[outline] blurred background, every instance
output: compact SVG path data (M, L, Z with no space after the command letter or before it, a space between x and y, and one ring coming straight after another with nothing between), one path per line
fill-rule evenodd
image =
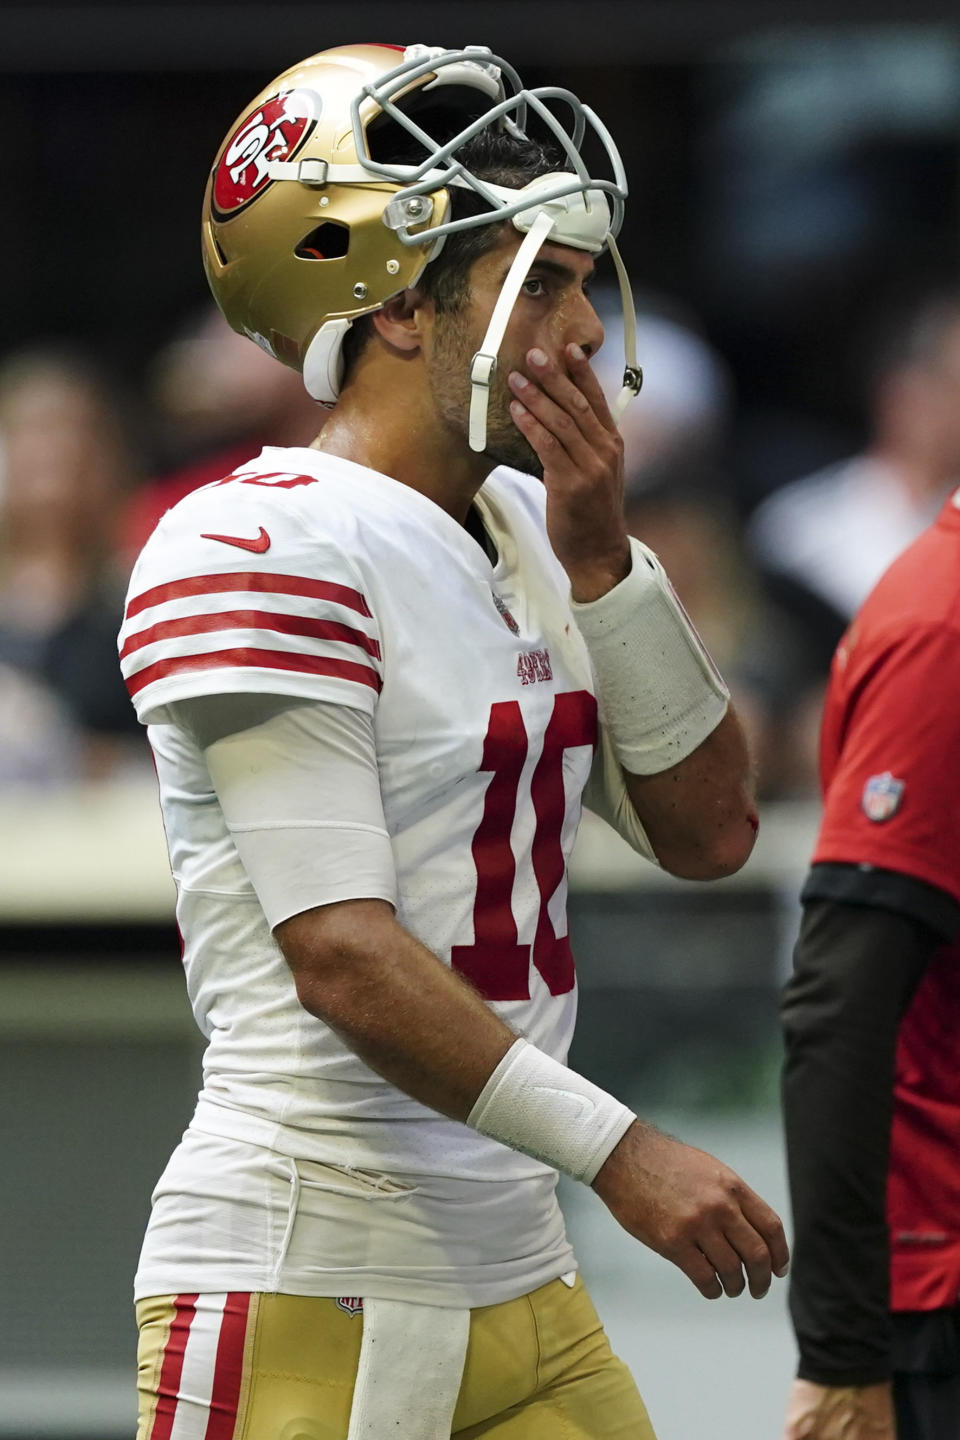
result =
M817 825L816 736L828 660L850 614L887 564L930 520L960 476L960 30L955 5L904 1L530 0L390 4L34 3L0 9L0 134L4 135L0 270L5 279L0 358L0 1033L0 1440L121 1440L134 1430L132 1275L152 1185L191 1112L201 1054L185 998L152 767L116 670L115 638L130 564L161 513L190 489L218 478L265 444L308 443L323 419L293 374L229 331L210 308L199 260L198 215L208 165L233 118L274 74L308 53L354 39L488 44L517 64L528 83L565 84L598 110L622 148L632 192L621 244L635 283L646 384L626 423L630 527L657 551L730 684L753 741L763 811L759 846L740 876L703 888L652 873L588 818L576 860L571 917L583 993L575 1064L673 1132L720 1153L775 1205L786 1205L777 1105L777 991L789 968L798 892ZM782 1296L709 1305L671 1268L617 1232L592 1195L564 1187L574 1242L615 1345L634 1369L662 1440L775 1440L794 1355ZM616 304L601 294L610 335L600 369L610 390L619 382Z

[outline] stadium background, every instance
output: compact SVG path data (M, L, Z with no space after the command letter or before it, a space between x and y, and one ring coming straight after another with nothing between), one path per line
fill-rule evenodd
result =
M960 182L960 28L952 5L617 0L392 5L212 4L11 4L0 11L0 118L4 201L0 215L0 272L5 278L0 364L29 347L65 340L109 381L134 458L130 488L192 460L197 443L159 414L156 361L205 307L196 223L207 165L232 118L271 75L302 55L353 38L489 44L517 64L528 83L565 83L598 110L621 146L633 190L622 245L645 306L708 339L731 398L694 484L687 454L669 474L696 496L715 486L723 497L724 541L739 547L756 504L778 486L856 448L864 439L865 338L882 307L936 277L956 281ZM126 752L99 772L32 778L4 766L0 789L0 1440L118 1440L131 1434L134 1335L128 1289L152 1184L190 1112L200 1052L184 997L153 783L142 756ZM798 889L817 819L810 770L777 771L783 724L817 691L814 684L770 709L760 846L742 875L706 889L658 878L589 825L577 861L571 918L584 991L576 1063L674 1132L721 1154L777 1205L785 1205L776 1099L776 991L788 965ZM701 1301L681 1275L618 1233L586 1191L565 1187L575 1244L615 1344L634 1369L662 1439L764 1440L775 1435L793 1356L781 1291L762 1304ZM4 570L3 384L0 380L0 595Z

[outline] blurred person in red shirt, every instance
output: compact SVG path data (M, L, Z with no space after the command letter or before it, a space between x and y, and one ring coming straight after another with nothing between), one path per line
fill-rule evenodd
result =
M804 916L782 1011L785 1034L784 1110L795 1233L790 1308L801 1356L790 1399L784 1440L955 1440L960 1431L960 787L955 756L960 736L960 490L947 501L938 518L888 570L849 627L834 657L822 733L823 822L803 896Z

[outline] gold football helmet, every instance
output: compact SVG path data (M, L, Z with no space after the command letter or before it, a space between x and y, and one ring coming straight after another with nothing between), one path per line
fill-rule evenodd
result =
M490 222L511 221L526 237L472 368L471 445L484 448L487 392L510 309L544 240L599 252L609 245L625 288L627 282L616 249L627 190L621 159L604 125L573 94L555 87L527 91L513 67L480 45L452 50L370 44L337 47L311 57L281 74L245 109L220 146L207 184L201 221L204 265L214 297L228 322L278 359L302 371L308 393L327 404L337 399L342 377L341 342L354 319L379 308L393 295L414 284L451 233ZM487 126L500 126L521 138L531 110L559 143L568 167L515 190L482 180L457 158L459 149ZM580 153L588 125L608 153L613 178L591 179ZM482 211L455 217L451 188L465 187L481 197ZM640 383L630 348L633 306L627 316L628 352L627 390L634 394ZM572 116L566 127L546 102Z

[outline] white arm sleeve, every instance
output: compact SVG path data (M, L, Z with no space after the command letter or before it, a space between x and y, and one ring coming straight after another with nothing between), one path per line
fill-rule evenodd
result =
M231 836L271 928L306 909L350 899L381 898L396 906L397 890L392 850L382 808L372 716L340 704L319 701L304 703L274 697L228 695L179 701L172 707L176 721L192 733L199 744Z
M718 725L727 711L730 694L681 605L654 553L631 537L632 567L628 575L602 598L589 603L570 602L574 617L587 646L595 675L600 713L620 762L627 771L640 775L657 774L686 759Z

